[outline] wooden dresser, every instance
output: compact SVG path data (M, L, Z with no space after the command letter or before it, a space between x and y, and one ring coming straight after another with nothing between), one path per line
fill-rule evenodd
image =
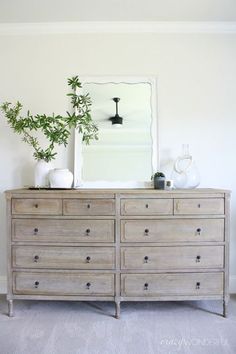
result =
M57 300L73 300L80 301L87 300L116 301L116 318L120 313L120 301L197 300L223 300L223 316L226 316L226 308L229 297L228 289L229 237L229 192L224 190L206 189L162 191L150 189L97 190L93 189L81 190L20 190L6 191L8 223L8 292L9 316L13 316L13 299Z

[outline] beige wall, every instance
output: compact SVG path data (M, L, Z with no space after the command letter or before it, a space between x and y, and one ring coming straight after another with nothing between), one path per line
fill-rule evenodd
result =
M0 102L7 100L13 101L19 100L29 109L36 113L49 113L53 111L62 113L69 108L68 100L65 95L67 91L66 79L73 75L134 75L141 76L152 75L158 78L158 110L161 168L169 175L173 160L180 153L182 143L189 143L191 151L201 172L202 187L220 187L232 190L232 220L230 266L232 276L236 279L236 161L235 157L236 145L236 35L230 34L96 34L72 35L0 36ZM0 277L6 274L6 236L4 190L33 184L33 167L32 150L20 141L20 137L12 133L1 114L0 121L0 224ZM60 156L55 162L55 166L64 166L72 169L73 149L72 140L67 150L60 148Z

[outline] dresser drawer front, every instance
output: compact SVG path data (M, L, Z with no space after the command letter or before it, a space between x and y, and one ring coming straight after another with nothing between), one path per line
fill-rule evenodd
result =
M49 199L51 198L46 199L36 198L38 199L32 198L27 199L15 198L17 199L12 199L12 214L26 214L47 215L62 215L62 200L58 199Z
M121 296L128 296L141 297L170 296L172 295L181 296L223 295L223 273L178 273L174 274L121 274Z
M151 199L122 199L121 202L121 215L141 215L139 216L146 215L172 215L173 213L173 200L171 199L153 199L149 198Z
M224 252L224 246L181 246L175 247L121 247L121 268L124 269L156 270L169 269L187 269L210 268L223 268Z
M51 219L53 220L45 219L12 219L12 241L17 241L49 242L89 242L87 243L96 242L114 242L114 220L92 220L88 219L84 220L69 220Z
M224 199L222 198L196 199L189 199L185 198L187 199L175 199L174 202L174 214L179 215L199 215L203 214L222 215L224 214Z
M115 200L113 199L64 199L63 202L63 214L66 215L78 215L86 216L95 215L100 216L107 215L105 216L111 215L115 215Z
M12 246L12 253L13 267L24 268L35 268L40 269L40 268L63 269L114 269L115 265L115 249L111 247L69 247L35 246Z
M216 241L220 242L224 241L224 219L186 219L182 220L178 219L171 219L167 220L121 220L121 242L146 242L144 243L153 242L193 242Z
M114 275L112 274L74 273L54 273L45 272L41 273L37 272L13 272L13 293L16 294L43 295L81 295L92 296L96 295L105 296L110 296L114 295Z

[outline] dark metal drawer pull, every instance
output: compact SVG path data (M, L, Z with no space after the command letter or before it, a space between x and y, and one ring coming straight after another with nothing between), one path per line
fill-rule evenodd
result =
M88 282L86 285L86 288L89 290L91 286L91 283Z
M90 209L90 204L87 204L87 208Z
M36 288L38 288L39 284L39 281L35 281L34 286Z
M196 282L196 289L200 289L200 282Z
M147 208L149 208L149 205L147 204L144 206Z
M145 231L145 235L148 235L149 231L149 229L147 229L143 230Z
M201 256L199 255L197 256L196 257L196 261L197 263L200 262Z
M202 228L197 228L196 230L196 234L199 235L200 235L202 230L200 229Z
M38 228L34 228L34 234L35 236L38 232L39 231Z
M88 229L90 228L86 229L86 235L89 235L90 233L90 229Z
M144 290L148 290L148 288L149 284L147 283L145 283L144 286Z
M89 256L86 257L86 262L89 263L90 263L91 257Z
M34 262L36 262L37 263L39 259L39 257L40 256L36 255L34 257Z
M34 208L38 208L38 204L33 205L36 207Z
M201 206L200 202L197 206L199 209Z
M144 257L144 262L147 263L148 263L149 257L147 256Z

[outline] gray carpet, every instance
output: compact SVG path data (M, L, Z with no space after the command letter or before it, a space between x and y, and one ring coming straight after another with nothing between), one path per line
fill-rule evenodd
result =
M70 302L28 301L15 301L15 318L6 317L7 305L4 296L0 296L0 354L127 354L187 353L196 354L213 354L236 353L236 296L232 296L229 305L229 315L227 320L215 313L222 311L221 303L216 301L182 302L121 303L121 320L113 319L114 309L113 303L101 302Z

